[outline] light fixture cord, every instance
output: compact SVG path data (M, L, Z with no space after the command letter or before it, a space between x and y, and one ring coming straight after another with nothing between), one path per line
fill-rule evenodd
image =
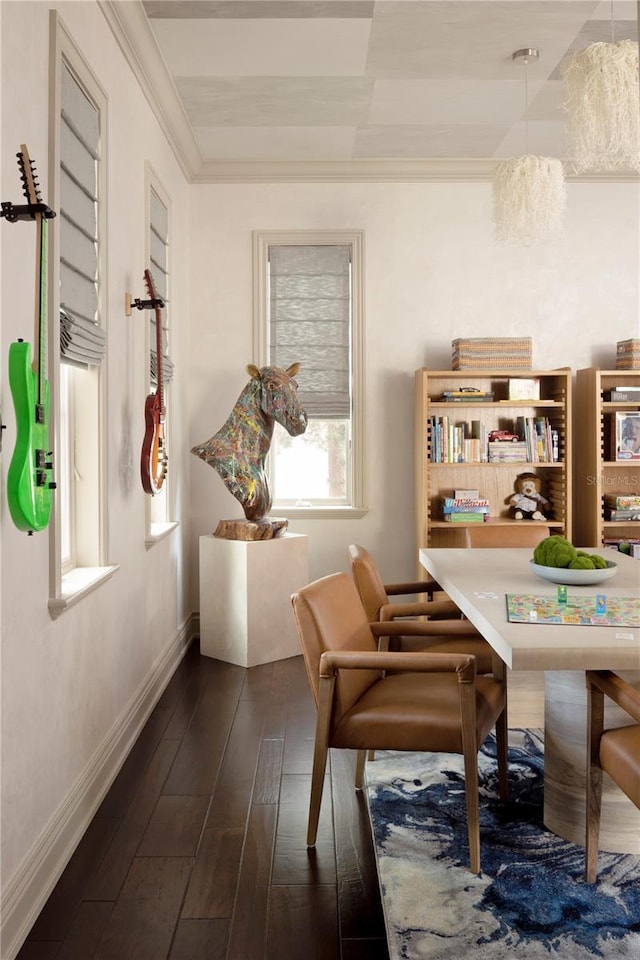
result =
M614 0L610 0L611 17L610 18L611 42L614 43L615 39L614 16Z
M525 152L528 156L529 153L529 130L528 107L528 67L529 57L524 57L525 77Z

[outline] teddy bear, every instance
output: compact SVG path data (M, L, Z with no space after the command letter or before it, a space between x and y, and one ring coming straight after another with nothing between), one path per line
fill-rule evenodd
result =
M514 485L515 493L507 498L505 502L513 507L515 520L527 519L544 521L546 517L542 510L552 505L541 493L542 481L538 476L532 473L522 473L516 477Z

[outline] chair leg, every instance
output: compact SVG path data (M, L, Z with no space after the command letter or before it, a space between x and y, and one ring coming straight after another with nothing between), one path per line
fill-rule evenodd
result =
M314 753L308 826L307 837L307 847L315 846L316 840L324 782L328 745L316 743Z
M477 751L474 744L474 749L465 751L464 761L465 773L465 787L468 829L468 835L470 862L470 871L475 874L481 873L480 857L479 810L479 797Z
M365 765L367 757L367 750L358 750L357 755L355 779L355 790L361 790L363 785Z
M329 742L329 733L333 694L335 679L321 677L319 687L319 701L312 772L310 804L307 837L307 847L315 846L319 820Z
M462 742L465 776L465 786L470 864L471 873L479 874L481 869L480 864L479 805L478 768L478 751L479 747L476 741L475 703L476 689L474 683L460 683L460 696L462 723Z
M499 796L502 801L508 800L509 791L508 782L508 737L507 712L506 705L504 710L498 718L496 722L496 737L497 759L499 787Z
M602 771L599 759L600 742L604 725L604 694L599 690L590 686L588 693L587 748L585 835L585 879L589 884L596 881L597 869L602 786Z

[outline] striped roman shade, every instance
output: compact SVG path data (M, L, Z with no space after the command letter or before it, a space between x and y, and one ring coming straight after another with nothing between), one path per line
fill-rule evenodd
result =
M60 181L60 346L61 360L83 366L100 365L106 351L106 332L98 321L98 295L97 280L98 248L97 211L98 190L97 165L99 158L100 128L98 111L82 90L67 67L62 65L61 102Z
M160 313L163 326L162 333L163 355L163 381L165 385L172 380L175 366L168 355L168 313L167 304L168 282L168 211L166 206L151 186L150 191L150 267L157 295L164 301L165 307ZM157 384L157 365L155 311L150 311L150 376L152 384Z
M302 364L297 377L299 399L308 416L317 419L347 419L351 416L350 379L350 291L351 278L350 246L345 244L302 245L270 244L269 249L269 308L270 364L285 369L297 360Z

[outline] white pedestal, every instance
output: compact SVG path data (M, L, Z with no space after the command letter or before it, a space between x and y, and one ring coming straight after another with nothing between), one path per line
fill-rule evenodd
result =
M228 540L209 536L200 536L200 650L202 655L247 667L299 655L301 651L290 601L291 594L308 583L308 536L287 533L273 540L255 541Z

